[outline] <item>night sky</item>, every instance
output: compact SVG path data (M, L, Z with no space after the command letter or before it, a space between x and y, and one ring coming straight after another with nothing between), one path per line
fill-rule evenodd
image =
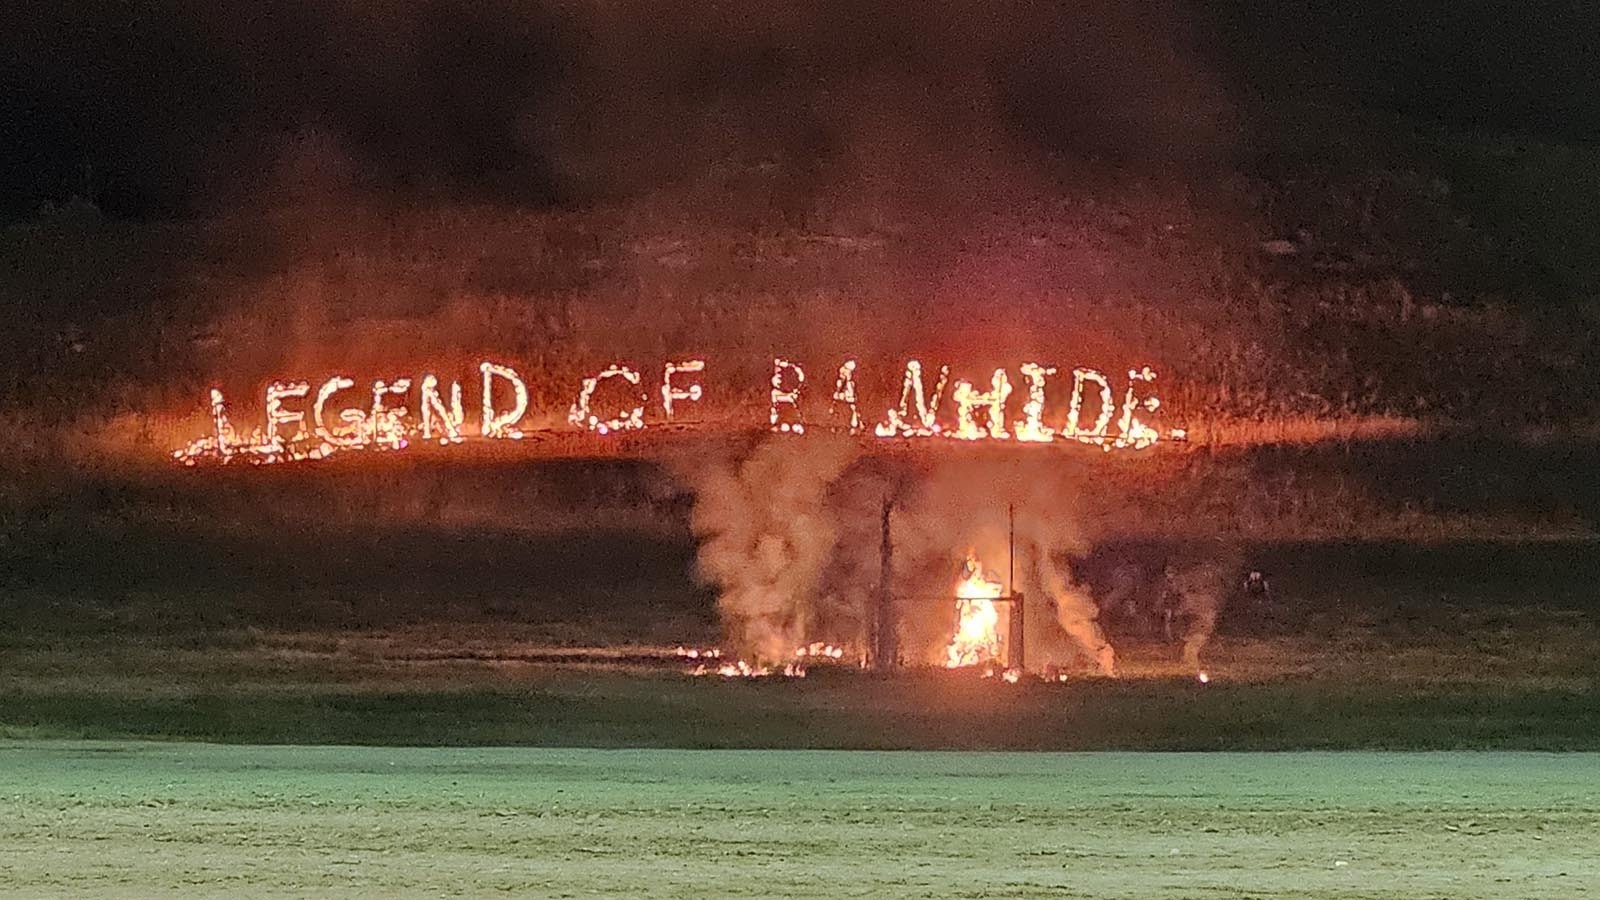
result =
M1040 3L801 0L740 2L565 3L500 0L348 0L222 4L205 0L60 1L12 11L0 41L0 215L15 219L85 193L113 217L198 215L327 189L559 206L642 194L721 163L777 161L793 172L862 165L864 158L917 159L914 148L943 144L1185 167L1251 164L1248 123L1264 109L1335 108L1401 116L1426 130L1511 133L1564 143L1600 138L1600 7L1574 0L1267 2Z

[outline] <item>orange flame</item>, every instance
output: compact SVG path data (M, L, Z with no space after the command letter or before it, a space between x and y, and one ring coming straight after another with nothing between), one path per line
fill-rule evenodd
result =
M847 651L842 647L824 642L814 642L794 650L793 660L780 667L772 665L753 664L741 659L723 662L723 650L678 647L675 655L686 660L699 661L688 673L697 676L718 675L727 678L761 678L777 675L792 678L802 678L806 676L809 662L834 663L844 659Z
M220 389L209 391L210 432L171 452L184 465L239 460L259 464L321 459L350 450L404 450L419 439L444 445L461 444L467 435L460 381L451 381L447 396L437 375L423 372L418 378L398 377L373 381L368 402L335 410L361 394L355 379L335 374L313 392L309 381L274 381L266 385L264 427L244 431L231 424ZM1163 439L1159 431L1138 417L1161 409L1161 401L1149 390L1157 375L1149 366L1128 370L1128 384L1119 408L1109 379L1097 369L1073 368L1066 420L1059 429L1045 423L1047 379L1059 370L1029 361L1019 366L1028 392L1021 419L1008 423L1008 404L1014 390L1006 368L994 369L985 391L964 378L950 384L950 365L940 366L930 396L925 389L922 363L911 359L906 364L899 402L870 433L882 438L930 438L1031 443L1077 441L1110 449L1143 449ZM567 420L582 431L602 435L645 430L649 397L640 370L617 363L584 380ZM531 403L528 385L514 368L484 359L478 366L481 377L481 418L474 438L523 440L522 423ZM801 365L776 357L770 382L768 426L775 432L800 436L808 431L801 407L806 378ZM671 423L679 403L701 401L708 394L700 382L676 384L673 377L704 373L704 359L666 362L660 385L662 421ZM841 365L831 398L835 412L842 404L848 415L842 426L853 436L870 432L859 411L855 359ZM623 409L604 414L590 408L600 384L614 378L627 387ZM1098 411L1092 424L1083 423L1084 399L1098 392ZM1170 429L1170 439L1186 439L1183 429ZM415 392L416 418L405 404Z
M993 601L1003 596L1003 587L1000 582L989 577L974 553L969 550L963 579L956 585L958 621L955 633L946 651L946 668L959 668L1000 662L1001 657L1001 640L999 634L999 611Z

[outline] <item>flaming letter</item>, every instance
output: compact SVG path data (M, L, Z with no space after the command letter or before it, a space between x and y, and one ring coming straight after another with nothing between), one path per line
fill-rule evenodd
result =
M645 428L643 419L645 395L641 394L639 404L629 411L626 417L620 417L602 421L591 413L589 403L600 381L618 375L632 385L640 385L641 375L627 366L613 365L592 378L586 378L577 401L569 410L569 422L605 435L613 431Z
M362 411L354 409L346 409L339 414L340 420L350 426L348 432L352 436L344 437L327 427L324 417L324 409L327 402L337 391L354 387L354 380L340 376L333 376L320 388L314 408L315 433L326 443L334 447L361 447L366 441L366 417Z
M406 444L405 436L406 430L401 420L409 414L405 407L385 408L383 404L383 397L385 393L403 396L410 388L412 381L408 378L399 378L390 385L380 380L374 382L372 407L369 422L374 441L380 444L386 444L392 449L402 449Z
M213 387L210 391L210 402L211 414L216 436L216 447L219 457L226 458L233 452L229 445L235 441L235 435L234 430L227 416L222 391Z
M283 448L283 440L278 434L278 426L288 424L300 425L304 418L303 411L285 412L282 403L285 398L294 398L305 397L309 392L309 384L305 382L288 383L274 382L266 388L266 435L265 442L272 450L281 452Z
M921 363L912 359L907 364L898 411L894 409L888 410L886 421L876 426L874 430L878 437L907 436L916 435L923 436L935 434L940 430L935 420L949 372L949 366L943 366L930 403L924 393ZM910 412L908 405L915 398L916 424L909 423Z
M480 364L483 380L481 433L484 437L520 439L523 435L515 426L525 414L528 404L528 395L526 387L519 375L512 368L485 361ZM517 398L513 409L501 415L495 415L492 400L492 379L496 375L511 382Z
M437 415L441 424L440 443L460 443L461 439L460 430L464 422L461 385L453 381L450 406L446 407L438 390L438 380L433 374L427 374L422 381L420 404L423 436L425 440L433 439L432 426L433 416Z
M1146 366L1138 370L1129 370L1130 383L1125 396L1123 411L1118 427L1119 433L1114 446L1142 449L1155 442L1159 436L1157 431L1141 422L1134 415L1136 406L1141 406L1152 413L1160 407L1160 400L1152 395L1136 403L1135 398L1135 384L1140 381L1153 382L1157 374Z
M1048 369L1032 362L1023 364L1020 368L1022 373L1028 382L1028 400L1023 406L1024 419L1014 424L1017 440L1021 442L1050 442L1054 440L1055 431L1042 423L1042 417L1045 401L1045 380L1047 376L1055 374L1057 370L1052 367Z
M996 369L991 380L991 390L986 393L978 393L968 381L961 380L956 383L952 394L957 406L958 427L953 436L965 440L976 440L984 437L985 433L976 426L973 411L980 407L988 407L987 437L1004 440L1010 436L1004 426L1005 404L1012 391L1005 369Z
M783 359L775 359L771 387L770 425L773 431L804 433L804 425L798 418L798 399L805 380L804 371L797 365ZM795 408L795 421L781 421L779 405L788 405ZM783 374L787 370L792 371L795 377L794 388L790 390L783 390Z
M845 403L849 411L849 432L853 435L860 432L862 424L856 401L856 390L853 376L858 364L854 359L849 359L841 366L833 395L834 407L830 407L830 413L834 413L839 402Z
M1074 387L1070 403L1068 419L1063 433L1086 443L1104 443L1108 426L1114 414L1112 391L1109 382L1103 374L1094 369L1078 368L1074 370ZM1079 428L1085 383L1090 381L1096 382L1100 387L1100 409L1094 427L1086 432Z
M685 390L676 389L672 384L672 376L678 372L702 372L706 366L703 360L689 360L676 363L668 362L665 367L661 391L666 419L670 421L674 414L674 401L682 400L699 401L703 395L702 386L697 382Z
M227 416L222 391L213 387L209 392L212 433L192 440L187 446L173 451L172 457L187 466L193 466L206 455L214 454L219 462L226 463L236 451L231 445L237 443L237 435Z

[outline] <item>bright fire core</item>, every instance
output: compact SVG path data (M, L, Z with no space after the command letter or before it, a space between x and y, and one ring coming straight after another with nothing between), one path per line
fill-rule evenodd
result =
M1003 584L989 576L974 553L969 552L966 562L964 576L955 589L958 617L956 631L946 653L946 666L950 668L968 667L1000 662L1002 658L999 609L994 601L1003 596Z

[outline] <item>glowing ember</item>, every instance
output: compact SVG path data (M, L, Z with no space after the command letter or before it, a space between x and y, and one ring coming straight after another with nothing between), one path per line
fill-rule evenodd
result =
M703 664L690 671L693 676L717 675L726 678L763 678L776 675L792 678L802 678L806 676L806 668L798 663L788 663L780 669L770 666L751 664L743 660L736 660L731 662L721 664L714 667Z
M695 648L687 648L680 646L675 651L677 656L692 660L721 658L722 653L720 649L711 648L707 649Z
M800 659L811 658L816 659L841 660L845 653L844 648L822 642L815 642L807 646L796 649L794 656Z
M841 661L846 652L844 648L824 642L815 642L796 649L793 654L794 660L780 667L773 665L753 664L741 659L720 663L724 653L721 649L676 648L676 656L698 662L689 674L696 676L718 675L727 678L761 678L780 675L791 678L802 678L806 676L808 663Z
M999 610L993 601L1003 596L1003 587L1000 582L989 577L974 554L969 552L966 563L964 577L956 586L958 621L955 634L946 651L946 667L953 668L976 666L1000 661L1002 651L999 633Z
M1198 673L1197 679L1202 684L1208 684L1210 681L1210 677L1208 673L1204 671Z
M742 660L736 660L719 666L714 670L716 674L726 677L764 677L772 673L771 667L753 666Z

